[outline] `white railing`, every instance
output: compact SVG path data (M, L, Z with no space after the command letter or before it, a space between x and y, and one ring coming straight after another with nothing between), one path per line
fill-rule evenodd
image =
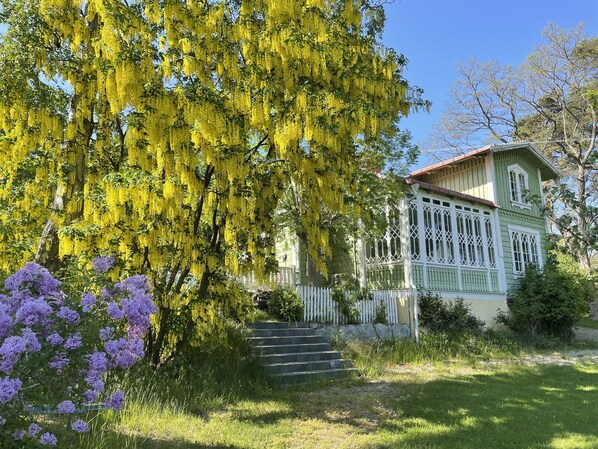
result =
M339 310L339 304L332 299L332 290L328 288L299 285L297 288L297 292L303 303L304 307L304 321L339 324L343 324L347 321ZM360 323L373 323L377 311L383 304L386 308L387 319L389 324L398 324L399 320L398 305L400 300L407 300L407 292L399 290L381 290L377 291L372 291L372 299L357 301L355 307L359 312L359 319Z
M254 273L250 273L239 277L237 279L245 288L254 290L257 289L265 289L280 286L294 288L295 284L295 268L291 266L289 267L278 267L278 272L269 274L269 279L264 282L257 282Z

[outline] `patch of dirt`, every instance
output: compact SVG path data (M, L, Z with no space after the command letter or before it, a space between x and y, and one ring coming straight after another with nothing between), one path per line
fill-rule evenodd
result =
M570 350L572 351L567 351L549 354L533 355L525 356L519 360L527 365L547 365L545 364L562 366L569 365L581 362L589 362L598 363L598 350Z
M399 397L400 391L396 385L385 382L370 382L363 384L348 386L344 384L334 386L323 391L309 392L303 396L304 400L297 415L322 420L333 423L351 425L358 429L360 433L367 433L374 432L382 422L395 417L396 412L386 399Z

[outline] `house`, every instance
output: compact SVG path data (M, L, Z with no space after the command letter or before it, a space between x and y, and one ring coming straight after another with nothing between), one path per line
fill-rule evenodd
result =
M430 290L447 299L461 297L468 301L476 315L491 325L498 309L506 309L506 292L518 282L528 264L535 264L541 267L546 260L547 223L542 213L543 200L542 181L559 178L561 172L531 144L526 142L500 145L489 145L468 153L415 171L403 181L409 186L409 193L396 204L386 204L384 211L388 225L383 235L354 241L342 239L333 245L333 256L328 262L329 274L352 273L360 280L360 284L372 290L400 290L405 292L402 316L409 317L417 305L413 298L418 290ZM296 242L280 252L281 268L295 267L297 283L305 283L310 268L301 245Z

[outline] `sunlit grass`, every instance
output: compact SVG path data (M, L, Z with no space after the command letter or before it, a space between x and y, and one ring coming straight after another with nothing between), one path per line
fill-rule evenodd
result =
M517 358L528 353L523 344L491 335L489 339L466 337L460 340L424 336L419 347L408 341L385 343L350 342L341 348L354 359L364 375L357 379L328 384L315 384L284 389L264 381L262 371L249 359L241 364L235 351L228 355L217 352L207 358L195 358L195 362L174 371L155 374L141 367L119 382L129 392L125 409L119 412L103 411L92 418L92 433L82 437L77 449L135 449L173 448L190 449L260 449L264 448L287 449L395 449L495 449L507 447L527 449L552 449L598 448L596 425L598 421L598 388L596 384L598 364L579 362L562 366L525 366Z
M575 324L576 326L581 327L594 329L598 329L598 321L590 319L589 317L585 317L578 320Z
M395 366L381 376L290 390L266 389L250 398L222 401L221 406L206 413L190 412L191 395L186 404L164 403L160 394L150 391L133 393L123 412L103 412L97 418L94 432L79 447L88 449L107 448L177 448L190 449L209 448L301 448L330 449L334 448L421 449L429 448L490 449L508 447L528 449L551 449L598 448L595 426L598 421L598 390L594 388L598 367L594 364L528 367L506 362L498 367L484 368L463 364L428 364Z

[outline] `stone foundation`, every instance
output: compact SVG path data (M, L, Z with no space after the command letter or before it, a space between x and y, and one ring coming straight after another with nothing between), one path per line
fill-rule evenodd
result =
M334 324L330 324L310 323L309 326L315 329L316 334L327 340L331 340L334 338L339 338L343 340L391 340L401 338L408 338L411 334L409 326L405 324L394 324L390 325L378 324L340 325Z

